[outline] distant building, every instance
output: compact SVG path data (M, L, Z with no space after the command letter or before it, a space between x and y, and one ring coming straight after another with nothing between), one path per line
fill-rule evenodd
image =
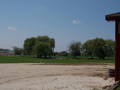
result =
M12 51L0 51L0 55L14 55L14 52Z

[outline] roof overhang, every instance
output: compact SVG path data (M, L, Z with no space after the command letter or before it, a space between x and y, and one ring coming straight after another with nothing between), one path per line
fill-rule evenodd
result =
M120 12L111 14L105 16L105 19L108 21L113 21L120 20Z

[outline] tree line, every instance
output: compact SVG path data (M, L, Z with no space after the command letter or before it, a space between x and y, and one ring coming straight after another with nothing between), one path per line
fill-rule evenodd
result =
M11 50L7 49L0 48L0 51L5 51L6 52Z
M95 38L97 39L88 40L83 44L81 49L82 51L82 55L85 56L91 56L91 60L94 56L96 56L103 59L106 57L114 56L115 54L115 41L114 41L110 39L105 40L101 38Z
M23 50L22 48L14 47L13 47L15 54L19 54L23 53L25 55L36 55L38 58L44 56L46 59L46 56L52 56L50 55L54 56L58 55L59 56L66 56L70 55L75 57L76 59L76 56L90 56L92 60L93 58L94 57L98 57L104 59L106 57L114 56L115 52L115 41L114 41L110 39L105 40L102 38L97 38L89 40L88 39L85 43L81 44L81 42L77 41L78 42L72 41L68 46L68 51L56 52L54 52L55 44L55 39L53 38L51 38L47 36L39 36L35 37L28 38L24 41Z
M106 58L104 57L110 57L115 55L115 41L114 41L110 39L105 40L102 38L94 38L96 39L88 40L84 43L82 45L81 42L76 41L78 42L73 41L69 44L68 49L68 53L67 51L63 51L57 54L59 56L66 56L71 55L75 57L76 59L76 56L81 56L79 55L84 56L90 56L92 60L94 56L95 57L98 57L104 59Z

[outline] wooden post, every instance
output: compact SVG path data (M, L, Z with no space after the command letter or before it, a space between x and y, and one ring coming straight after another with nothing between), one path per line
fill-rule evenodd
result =
M120 79L120 21L116 20L115 23L115 81L119 81Z

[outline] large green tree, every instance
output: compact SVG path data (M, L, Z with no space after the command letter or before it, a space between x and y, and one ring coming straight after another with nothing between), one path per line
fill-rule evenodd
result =
M115 41L114 41L110 39L106 40L105 39L106 45L106 56L108 57L116 55L115 54Z
M82 46L82 55L87 56L91 56L91 59L93 59L94 53L94 40L87 40Z
M82 46L82 55L91 56L92 59L94 55L95 56L96 56L103 59L107 56L108 56L114 55L115 49L115 42L113 40L107 39L109 40L105 40L102 38L97 38L95 39L89 40L85 42Z
M72 55L76 58L76 56L80 56L81 52L81 42L76 41L78 42L72 41L68 47L69 49L69 51L71 54Z
M37 42L34 46L33 49L33 53L37 55L38 58L42 56L43 55L44 55L46 59L46 56L50 54L51 48L50 47L50 43L41 42Z
M97 57L102 58L104 59L106 55L106 44L104 39L100 38L96 38L95 40L94 38L94 53Z
M49 56L52 55L53 52L55 47L55 39L54 38L50 38L47 36L38 36L37 39L38 43L39 42L49 43L50 45L50 49L51 47L50 51Z
M50 38L47 36L36 36L38 37L27 38L24 42L24 53L28 55L35 54L33 55L37 55L37 57L42 57L42 55L44 55L46 59L46 55L50 55L48 56L52 55L53 52L55 47L55 39L54 38Z
M34 37L30 37L32 38L27 38L24 42L24 54L27 55L31 55L32 53L33 46L34 46L36 42L36 38Z

